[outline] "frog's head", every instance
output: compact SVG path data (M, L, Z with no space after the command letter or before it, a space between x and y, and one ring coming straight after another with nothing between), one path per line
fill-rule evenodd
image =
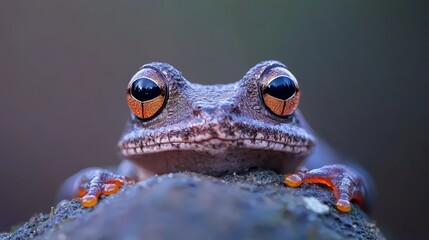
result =
M211 85L207 86L191 83L185 79L179 71L166 63L152 63L144 65L131 79L127 88L127 101L132 113L124 133L118 145L121 153L127 158L156 173L182 171L186 170L218 175L222 173L239 171L255 166L266 167L281 171L287 171L298 166L305 157L309 154L314 143L314 137L297 108L300 96L300 90L297 80L282 63L275 61L266 61L254 66L239 82L223 85Z

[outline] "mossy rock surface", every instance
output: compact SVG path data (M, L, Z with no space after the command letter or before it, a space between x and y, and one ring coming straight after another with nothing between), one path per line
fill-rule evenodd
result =
M0 239L147 239L307 239L385 239L379 229L357 205L353 205L351 212L342 214L335 207L332 191L321 185L304 185L298 188L289 188L282 184L283 175L279 175L269 170L261 169L254 169L245 173L228 175L217 178L191 173L180 173L155 176L132 186L126 186L117 194L102 198L97 206L90 208L82 208L78 199L52 209L51 213L34 215L30 220L9 233L0 234Z

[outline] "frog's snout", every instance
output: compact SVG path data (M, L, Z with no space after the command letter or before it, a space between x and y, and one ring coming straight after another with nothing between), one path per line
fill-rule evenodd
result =
M226 102L222 104L216 104L214 105L200 102L196 102L192 107L193 107L193 112L195 116L208 117L210 118L217 117L225 116L234 114L238 114L240 111L237 105L231 102Z

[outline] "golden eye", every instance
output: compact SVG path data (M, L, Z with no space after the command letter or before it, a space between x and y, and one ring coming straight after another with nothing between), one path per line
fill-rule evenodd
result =
M137 117L143 120L147 120L152 118L161 112L167 100L167 87L163 76L153 69L149 68L145 68L138 72L131 80L128 85L127 96L127 101L130 109L134 114Z
M295 78L290 72L283 68L277 67L278 68L271 69L266 73L260 83L260 93L264 104L271 112L280 117L286 117L292 114L299 104L300 92L298 84Z

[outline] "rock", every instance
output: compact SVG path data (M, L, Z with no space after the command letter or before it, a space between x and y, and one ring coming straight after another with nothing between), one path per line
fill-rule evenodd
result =
M81 207L77 199L52 209L51 214L38 214L12 232L0 234L1 239L163 239L334 239L385 239L378 228L358 206L354 205L350 213L341 213L335 208L333 194L328 188L318 185L304 185L298 188L289 188L282 184L283 176L266 169L253 169L246 173L229 175L217 178L191 173L178 173L152 177L135 185L123 187L119 193L101 199L97 206L87 209Z

